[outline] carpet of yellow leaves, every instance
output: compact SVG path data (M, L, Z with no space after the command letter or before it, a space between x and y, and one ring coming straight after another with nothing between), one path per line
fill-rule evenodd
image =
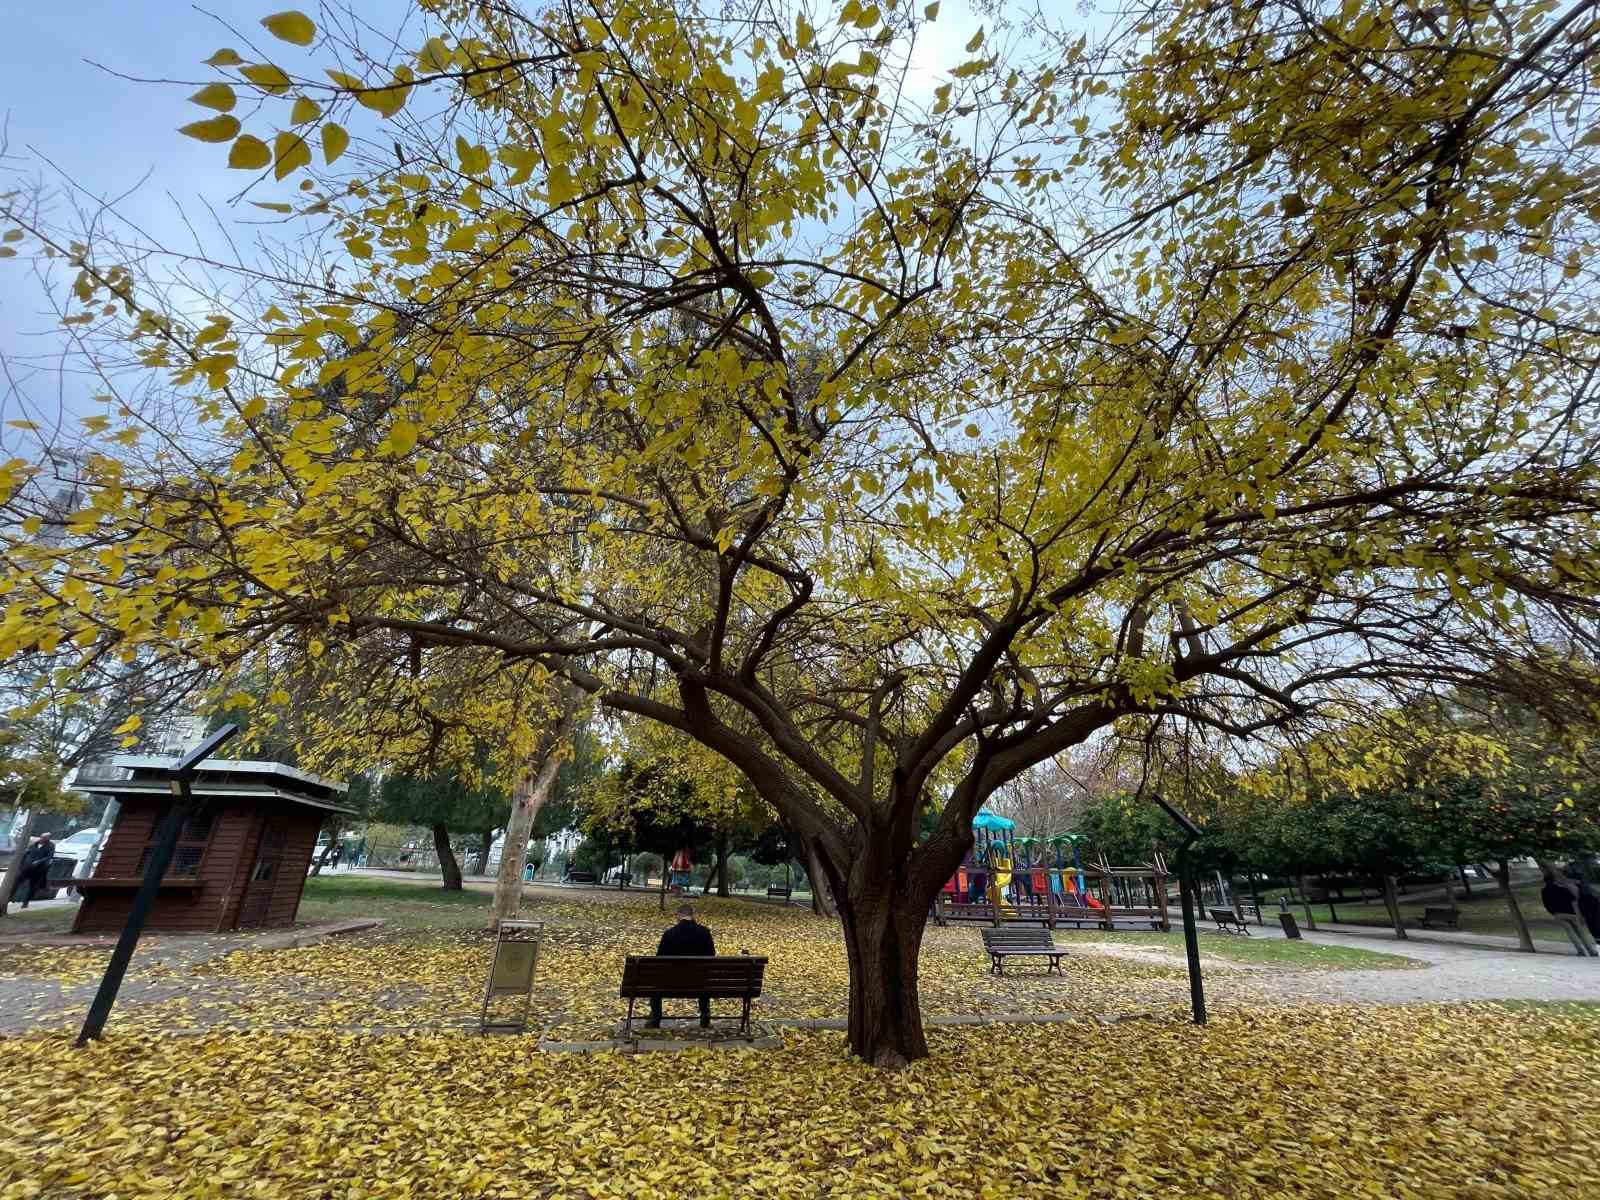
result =
M0 1116L0 1200L32 1198L439 1197L1075 1197L1592 1197L1600 1194L1600 1085L1594 1073L1600 1024L1580 1016L1474 1007L1381 1009L1332 1006L1227 1014L1202 1031L1177 1021L942 1029L932 1033L933 1058L893 1075L845 1059L840 1034L788 1032L779 1051L577 1056L537 1054L531 1038L483 1038L440 1032L381 1037L310 1031L261 1035L218 1030L189 1036L123 1035L78 1053L56 1035L11 1044L13 1062L48 1063L49 1087L12 1088Z
M336 939L306 948L229 956L206 968L224 979L294 984L276 1011L280 1023L345 1024L450 1021L475 1013L492 950L486 937L460 932ZM1134 1013L1183 998L1185 973L1177 966L1132 962L1109 955L1073 955L1064 977L1045 976L1042 964L1017 967L1005 978L990 977L976 929L930 930L921 959L922 1007L929 1013L1069 1012ZM618 1014L617 988L627 953L651 953L667 919L650 903L595 905L577 901L551 901L535 906L529 914L546 921L546 932L533 1010L550 1019L587 1019ZM745 952L769 956L764 995L757 1007L759 1017L842 1018L847 1010L848 968L837 924L791 910L712 902L700 906L722 953Z
M112 1016L112 1028L157 1030L214 1025L252 1027L461 1027L475 1023L493 944L480 929L455 927L381 930L292 949L249 949L191 967L171 967L135 956L127 993ZM1074 949L1063 976L1045 975L1042 963L1013 964L1004 978L991 977L976 928L929 929L921 960L922 1002L927 1014L1066 1013L1126 1015L1167 1006L1187 996L1182 964L1123 957L1116 946ZM576 898L542 896L523 914L547 922L533 1005L535 1022L580 1023L591 1030L622 1013L616 992L626 954L652 952L662 928L674 918L659 913L654 897L590 895ZM699 904L724 953L746 951L770 957L764 995L756 1005L757 1018L842 1018L847 1012L848 970L838 925L801 910L713 900ZM31 948L0 956L0 977L50 979L63 985L95 983L110 952L102 950ZM38 1028L61 1023L60 1007L52 994L41 992L29 1021ZM138 985L160 985L143 996ZM1212 974L1234 970L1218 964Z

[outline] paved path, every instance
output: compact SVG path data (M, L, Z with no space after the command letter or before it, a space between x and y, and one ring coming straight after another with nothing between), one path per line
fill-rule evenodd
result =
M1579 957L1566 946L1558 953L1528 953L1441 942L1433 934L1428 938L1386 939L1382 950L1431 964L1426 969L1404 970L1397 969L1267 973L1259 972L1217 979L1215 989L1221 999L1234 992L1240 1000L1252 997L1340 1002L1420 1003L1505 999L1600 1001L1600 959ZM1312 943L1376 949L1370 931L1358 936L1320 930L1303 936Z
M190 971L196 966L242 949L277 949L314 944L327 938L362 931L383 924L377 919L349 919L314 923L291 929L266 931L242 931L208 935L151 935L140 941L118 996L118 1008L202 994L212 995L238 985L211 976L199 981ZM0 974L0 1034L24 1031L67 1013L86 1012L116 938L43 932L0 935L0 955L7 949L70 949L84 955L84 965L67 982L34 976ZM0 972L4 972L4 958L0 957Z

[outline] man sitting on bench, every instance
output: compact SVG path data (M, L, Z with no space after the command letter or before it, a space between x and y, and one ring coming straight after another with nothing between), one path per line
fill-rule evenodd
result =
M677 923L662 934L656 953L660 957L714 956L716 952L712 933L707 927L696 922L691 904L684 902L676 909ZM659 995L650 998L650 1016L646 1028L659 1028L662 1020L662 1003ZM703 995L698 998L701 1028L709 1028L711 1019L710 997Z

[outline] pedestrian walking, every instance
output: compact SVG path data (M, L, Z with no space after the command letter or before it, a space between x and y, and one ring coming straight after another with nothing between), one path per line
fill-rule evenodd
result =
M44 833L39 836L24 855L18 879L11 898L18 901L21 908L26 909L32 900L40 897L48 888L48 875L50 866L55 856L54 844L50 833Z

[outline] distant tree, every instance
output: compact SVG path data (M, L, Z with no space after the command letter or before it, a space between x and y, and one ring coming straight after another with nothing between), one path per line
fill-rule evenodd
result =
M396 823L423 825L430 829L439 858L444 890L462 890L462 873L450 842L451 832L475 834L487 843L505 816L507 801L506 793L491 784L472 785L452 771L423 777L400 775L384 778L374 814L380 820Z

